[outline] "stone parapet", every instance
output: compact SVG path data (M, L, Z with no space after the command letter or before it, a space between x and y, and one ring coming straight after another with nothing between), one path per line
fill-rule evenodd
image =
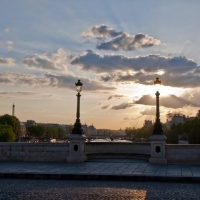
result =
M43 162L58 161L66 161L69 153L69 144L67 143L17 143L13 142L13 143L0 142L0 161L39 161Z
M200 164L200 144L167 144L165 148L166 157L169 163L176 163L193 164Z

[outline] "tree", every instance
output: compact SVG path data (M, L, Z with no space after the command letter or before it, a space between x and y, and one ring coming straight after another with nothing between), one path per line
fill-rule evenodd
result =
M177 144L179 139L179 136L183 134L184 132L183 128L183 124L179 123L180 124L173 124L170 129L171 130L167 130L165 136L166 134L167 139L167 143L172 144Z
M200 119L198 118L196 118L192 120L191 121L189 124L188 139L190 144L200 144Z
M62 138L66 136L66 134L63 128L59 127L57 128L58 130L58 138Z
M2 116L0 116L0 124L5 125L10 125L12 128L13 132L14 132L16 137L20 135L21 129L20 122L18 118L17 117L6 114Z
M13 131L12 126L8 125L0 125L0 142L13 142L15 138L15 133Z
M128 127L126 127L125 132L127 136L131 136L135 134L134 133L135 128L133 127L134 128Z
M139 138L150 139L148 138L152 135L153 129L153 125L151 126L149 126L136 129L133 127L134 128L129 127L128 126L125 130L127 136L133 136L133 134L135 138Z
M29 130L30 136L43 137L46 135L46 127L42 125L38 125L34 126L31 126L27 128L28 132Z
M72 128L73 130L74 126L75 125L71 124L69 126L69 134L73 133L72 132Z

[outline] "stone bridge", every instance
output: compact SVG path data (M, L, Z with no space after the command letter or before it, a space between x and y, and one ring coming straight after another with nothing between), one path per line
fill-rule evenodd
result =
M52 161L59 162L67 161L67 157L69 154L69 143L15 143L17 142L10 143L6 143L0 142L0 161L37 161L48 162ZM85 142L85 153L88 159L93 158L105 158L118 157L125 158L123 157L135 158L148 159L151 154L151 142L136 143L114 142ZM179 163L196 164L200 164L200 144L196 145L181 144L165 144L165 155L168 163Z

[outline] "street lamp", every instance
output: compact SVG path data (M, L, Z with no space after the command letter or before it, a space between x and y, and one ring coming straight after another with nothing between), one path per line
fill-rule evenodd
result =
M156 98L156 121L154 125L153 134L154 135L163 135L162 125L161 124L160 119L159 104L159 95L160 95L159 91L161 83L162 82L158 79L160 78L156 78L156 80L154 82L156 89L156 94L155 92Z
M81 97L80 93L82 89L83 84L82 84L80 80L79 79L77 83L75 83L76 89L77 93L78 92L76 96L77 96L77 110L76 117L76 121L74 125L74 128L72 130L72 134L77 134L82 135L83 133L83 131L81 127L80 118L80 97Z

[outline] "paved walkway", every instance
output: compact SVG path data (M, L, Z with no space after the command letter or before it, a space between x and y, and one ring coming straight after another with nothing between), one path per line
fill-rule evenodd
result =
M82 163L53 162L0 162L0 178L23 178L46 179L60 179L91 180L119 180L142 181L168 181L191 182L200 182L200 165L187 165L175 164L159 165L149 164L147 160L125 159L95 159Z

